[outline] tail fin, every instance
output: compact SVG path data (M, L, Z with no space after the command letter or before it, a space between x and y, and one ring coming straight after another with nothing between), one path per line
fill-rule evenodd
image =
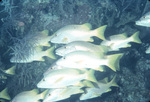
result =
M39 99L44 99L49 90L48 89L39 94L40 98L39 96Z
M7 74L14 75L15 73L15 68L17 67L13 66L12 67L6 70L3 71Z
M50 48L51 49L46 50L47 54L47 56L53 59L56 59L54 52L55 47L54 46Z
M113 54L115 55L111 55L107 56L108 61L108 65L106 66L110 67L113 71L116 71L116 69L119 70L119 64L120 60L123 55L124 54Z
M95 70L91 70L93 69L89 70L88 69L87 76L87 80L94 82L98 83L97 82L97 81L94 74L95 72Z
M11 99L7 92L7 88L6 88L0 92L0 98L7 99L5 100L10 100Z
M131 39L132 42L138 43L142 43L140 39L139 38L139 32L137 32L133 34L129 39Z
M100 52L107 53L108 51L108 47L103 45L98 45L100 50Z
M105 26L102 26L92 31L92 34L103 40L105 40L104 33L107 26L108 25L103 25Z
M108 83L111 83L111 86L119 87L115 81L116 79L116 74L111 81Z

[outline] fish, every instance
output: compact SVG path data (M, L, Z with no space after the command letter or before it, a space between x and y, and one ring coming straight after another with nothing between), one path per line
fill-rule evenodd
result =
M119 87L116 83L115 81L116 77L116 74L110 82L108 82L108 78L107 77L102 80L98 81L99 82L95 84L97 84L97 87L93 88L85 88L85 93L84 93L80 96L80 100L85 100L95 98L101 96L101 95L110 91L111 91L110 87L112 86Z
M38 95L39 91L36 89L35 89L28 91L24 91L18 94L13 98L11 102L39 102L40 99L44 99L45 96L48 90L45 91L39 94Z
M30 33L22 39L22 42L27 42L30 46L34 47L32 46L46 46L50 47L51 46L50 43L49 43L52 36L48 36L49 31L48 30L44 30L40 32L31 33L30 35Z
M135 24L139 26L150 27L150 12L147 12L147 13L143 15L140 19L135 22Z
M65 44L75 41L88 41L92 42L94 41L92 37L91 39L91 37L95 36L103 40L105 40L104 33L105 30L107 26L105 25L98 28L94 30L89 30L91 29L91 25L88 23L84 23L86 24L78 25L68 25L60 29L54 33L52 38L51 39L51 43Z
M29 52L24 52L24 53L20 55L21 54L17 55L14 55L10 60L11 63L30 63L34 61L45 61L43 57L46 56L52 59L56 59L56 58L53 52L54 48L55 47L52 47L45 51L42 51L42 48L38 47L34 48L32 48L34 49Z
M8 88L3 89L0 93L0 98L8 100L12 100L11 99L7 92L8 90Z
M47 75L48 74L52 71L55 70L64 69L68 69L68 67L64 67L56 64L57 63L53 63L43 74L43 76ZM86 70L84 69L79 69L82 70Z
M57 70L54 70L52 71L48 74L43 77L43 78L37 85L38 88L62 88L74 85L75 86L80 86L80 81L85 80L83 79L89 80L93 82L97 82L96 77L95 79L94 72L96 71L92 70L88 71L89 70L85 71L82 71L78 69L61 69Z
M104 70L100 68L103 68L99 66L105 65L109 67L114 71L119 70L119 61L123 55L124 54L119 54L109 55L105 57L100 55L99 53L96 53L84 51L74 51L76 52L72 52L68 54L67 54L61 58L56 61L56 64L64 67L72 68L76 68L80 69L85 68L89 68L100 71L102 71Z
M110 40L106 40L101 42L101 45L108 46L110 48L109 51L117 51L121 48L131 47L131 44L129 44L130 42L139 43L139 44L142 43L139 37L139 32L135 32L132 36L128 37L127 37L126 33L124 33L116 35L110 36Z
M81 93L85 92L79 87L71 86L72 87L62 88L54 89L50 89L49 91L43 100L43 102L51 102L63 100L68 98L72 95Z
M75 42L71 42L57 49L56 49L55 53L60 56L63 56L71 52L76 51L83 51L96 52L105 53L103 54L107 53L107 49L109 49L105 46L101 45L96 45L88 42L82 41L73 41Z
M54 70L64 69L64 67L60 66L55 63L53 63L43 74L44 77L45 75L50 74L48 73Z

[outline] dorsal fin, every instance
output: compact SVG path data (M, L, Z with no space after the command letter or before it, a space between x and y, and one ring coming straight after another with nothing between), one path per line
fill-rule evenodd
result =
M108 77L107 77L102 80L106 83L108 83Z
M48 30L44 30L41 32L40 33L45 35L48 36L49 31Z
M97 81L100 83L107 84L108 82L108 77L105 77L104 79Z
M87 30L91 30L92 27L90 23L87 23L80 25Z

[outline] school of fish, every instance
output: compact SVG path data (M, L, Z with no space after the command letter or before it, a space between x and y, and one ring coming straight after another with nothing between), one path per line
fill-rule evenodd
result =
M131 42L138 43L138 44L142 43L139 37L139 32L135 32L132 36L128 37L126 33L119 34L110 36L107 40L104 35L107 25L105 25L93 30L91 24L87 23L81 25L68 25L62 28L55 32L52 36L48 36L48 32L49 31L45 30L34 35L32 40L27 40L31 37L27 36L22 40L26 43L29 43L28 46L22 46L18 45L23 43L22 42L17 44L19 47L15 46L11 49L14 51L10 60L10 62L15 63L30 63L34 61L45 61L43 57L46 56L56 60L49 68L46 72L43 73L43 77L39 83L37 84L37 88L42 88L47 90L41 92L37 89L30 90L24 91L16 95L14 98L10 99L10 97L7 93L7 88L0 92L0 97L7 100L11 100L11 102L38 102L39 100L43 100L43 102L54 102L66 99L70 97L75 94L80 94L80 100L85 100L94 98L98 97L107 92L111 91L111 87L119 87L116 82L116 76L115 72L120 70L119 64L120 60L123 56L123 53L107 54L112 51L118 51L122 48L131 47ZM106 76L100 80L95 76L95 72L99 72L104 73L109 70L112 70L115 74L110 76ZM93 36L98 38L103 41L99 45L93 44L94 40ZM50 42L54 44L60 44L60 47L56 48L54 46L50 46ZM46 51L42 49L43 45L49 47ZM21 53L17 51L22 49L26 50ZM56 59L56 55L60 57L59 59Z

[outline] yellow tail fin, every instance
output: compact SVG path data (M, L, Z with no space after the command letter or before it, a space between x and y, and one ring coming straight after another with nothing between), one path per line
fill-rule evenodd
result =
M44 99L49 90L48 89L39 94L40 98L39 96L39 99Z
M98 83L97 82L97 81L94 74L95 72L95 70L91 70L93 69L89 70L88 69L87 76L87 80L94 82Z
M103 25L105 26L102 26L92 31L92 34L99 38L103 40L105 40L104 33L107 26L108 25Z
M7 99L5 100L10 100L11 99L7 92L7 88L6 88L0 92L0 98Z
M108 90L104 92L109 92L113 90L109 88L108 89Z
M46 50L47 54L47 56L53 59L56 59L54 52L55 47L54 46L50 48L51 49Z
M15 68L17 67L13 66L12 67L6 70L3 71L7 74L14 75L15 73Z
M117 83L115 82L116 78L116 74L111 81L108 83L111 83L111 86L119 87Z
M107 66L109 67L114 71L121 69L119 68L119 64L120 60L123 55L124 54L113 54L115 55L111 55L107 56L108 60L108 65Z
M132 42L138 43L142 43L139 37L139 32L137 32L133 34L129 39L131 39Z

